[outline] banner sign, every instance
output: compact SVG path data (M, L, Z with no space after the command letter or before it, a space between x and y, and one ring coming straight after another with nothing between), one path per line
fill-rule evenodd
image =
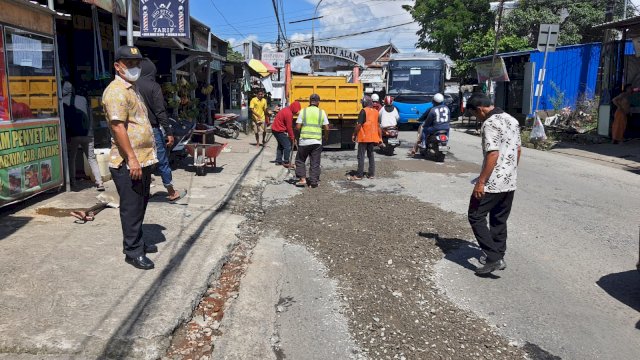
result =
M477 77L479 83L483 83L491 78L492 81L501 82L510 82L505 63L503 58L497 57L492 69L491 67L492 63L491 61L484 62L476 64Z
M61 185L63 180L61 161L61 152L58 120L44 123L36 123L30 122L23 125L14 123L8 126L0 126L0 205L4 205L12 202Z
M365 66L365 58L356 52L351 50L333 46L315 45L313 55L322 55L331 56L344 59L361 66ZM299 45L294 47L290 47L287 52L288 58L301 57L299 56L307 57L312 55L311 49L311 45Z
M263 51L261 59L262 61L267 63L271 65L276 68L284 68L285 65L286 55L284 52L269 52Z
M189 4L189 0L140 0L140 13L141 37L175 37L190 38L190 27Z

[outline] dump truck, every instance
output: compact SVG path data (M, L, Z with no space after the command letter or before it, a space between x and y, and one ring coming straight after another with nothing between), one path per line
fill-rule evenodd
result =
M319 94L321 100L319 106L326 113L330 123L329 137L322 146L330 148L353 148L352 135L360 112L362 108L361 101L363 93L363 85L359 83L348 83L346 77L336 76L293 76L290 83L289 95L289 103L298 100L301 104L303 109L308 106L310 94Z

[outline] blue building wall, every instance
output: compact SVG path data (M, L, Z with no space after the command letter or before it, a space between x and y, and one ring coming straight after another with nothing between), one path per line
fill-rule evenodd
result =
M546 76L543 91L538 110L555 110L552 101L557 95L552 82L564 93L564 106L575 108L576 101L584 94L588 98L594 98L601 48L600 43L592 43L558 47L556 51L548 54ZM532 50L529 61L535 63L534 91L537 84L539 71L542 67L544 59L544 53ZM628 41L625 47L625 55L631 55L635 54L632 42ZM534 95L534 107L537 99Z

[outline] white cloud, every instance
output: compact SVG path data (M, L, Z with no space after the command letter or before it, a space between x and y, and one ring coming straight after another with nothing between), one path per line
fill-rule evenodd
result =
M230 46L235 47L241 45L245 42L250 41L258 41L258 36L256 35L249 35L243 39L239 39L231 37L232 38L227 38L227 41L232 45Z
M334 0L323 0L318 9L318 15L323 17L316 22L315 39L321 39L386 27L413 21L411 16L401 5L413 5L414 1ZM400 27L372 32L357 36L335 39L326 42L355 50L387 44L391 42L399 48L409 50L413 48L418 39L415 33L419 28L417 23ZM314 0L306 0L315 7L318 2ZM307 38L311 37L309 32Z
M311 33L301 33L297 32L287 38L291 41L297 42L302 41L310 41L311 37Z

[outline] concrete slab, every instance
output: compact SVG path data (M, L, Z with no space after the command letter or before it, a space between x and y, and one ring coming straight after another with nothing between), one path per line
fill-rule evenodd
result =
M158 244L159 253L150 255L157 267L150 271L141 271L126 264L121 250L121 232L118 210L106 209L93 222L82 225L74 224L73 219L39 215L35 210L39 207L70 208L90 206L97 202L95 189L61 194L51 199L13 214L5 214L0 220L0 335L0 358L17 358L58 359L111 358L156 359L163 355L173 331L182 321L188 319L211 277L223 263L228 249L236 241L235 230L244 217L229 213L227 209L237 189L265 178L284 175L283 171L274 167L256 173L255 167L265 167L264 153L274 152L272 143L265 149L255 149L248 145L249 140L242 135L239 140L229 140L231 151L223 153L218 160L218 169L210 169L205 177L196 177L190 168L173 172L176 188L188 190L188 195L177 204L168 204L164 198L167 194L157 178L144 226L145 239Z
M326 277L326 268L304 246L288 244L275 233L270 233L259 239L252 256L252 263L242 281L238 299L233 303L223 319L222 327L224 334L216 345L214 359L329 359L359 359L359 351L350 336L346 317L342 313L343 306L337 297L337 282Z

